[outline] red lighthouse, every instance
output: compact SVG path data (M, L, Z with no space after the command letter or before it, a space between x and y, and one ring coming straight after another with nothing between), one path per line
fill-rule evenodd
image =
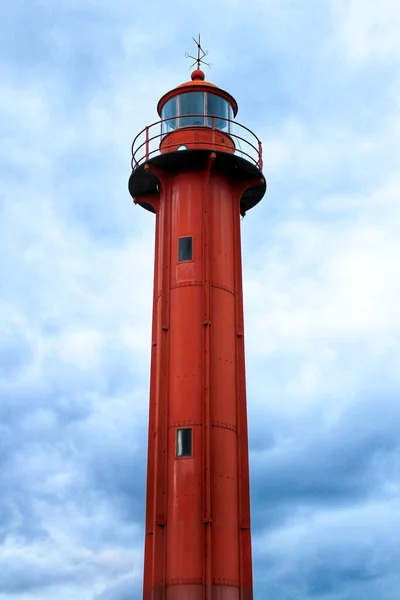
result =
M156 215L156 228L146 510L143 600L252 600L252 588L247 413L246 409L240 227L240 217L260 201L267 189L262 170L261 142L250 130L236 122L237 103L230 94L205 81L204 73L197 67L190 80L165 94L158 103L159 121L145 128L132 143L132 173L129 180L129 190L136 203Z

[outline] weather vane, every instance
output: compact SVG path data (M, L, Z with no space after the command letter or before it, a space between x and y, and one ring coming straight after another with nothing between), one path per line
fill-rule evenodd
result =
M192 38L195 43L197 47L197 58L194 56L189 55L187 52L185 54L186 58L190 58L195 61L194 62L190 67L191 68L197 64L197 70L198 68L199 70L201 65L205 65L211 68L211 64L204 61L204 57L208 55L208 50L204 50L201 46L200 39L200 33L197 41L195 38Z

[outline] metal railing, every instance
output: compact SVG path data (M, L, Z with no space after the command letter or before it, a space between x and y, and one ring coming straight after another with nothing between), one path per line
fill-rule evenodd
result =
M155 155L161 154L160 143L165 136L175 131L183 132L186 129L193 129L193 127L225 134L232 139L235 145L234 153L253 163L261 170L263 165L262 156L262 144L258 137L248 128L233 120L226 118L212 115L198 114L185 115L175 116L160 120L146 127L137 134L132 143L132 155L131 164L132 170ZM193 118L200 117L206 122L211 119L211 127L206 125L190 125L177 127L168 131L163 131L163 125L171 121L176 121L180 119ZM194 142L202 148L207 148L220 149L225 152L229 152L229 146L215 141L214 136L211 142L204 141ZM228 123L228 130L224 130L214 126L216 120ZM193 139L188 135L187 143L193 144ZM180 136L180 145L186 143ZM233 131L239 129L241 136ZM155 133L157 127L159 127L159 132ZM169 151L164 147L165 152Z

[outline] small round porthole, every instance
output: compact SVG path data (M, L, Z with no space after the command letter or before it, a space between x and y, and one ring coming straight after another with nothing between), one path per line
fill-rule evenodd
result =
M183 145L181 145L176 149L179 151L183 150L187 150L187 146Z

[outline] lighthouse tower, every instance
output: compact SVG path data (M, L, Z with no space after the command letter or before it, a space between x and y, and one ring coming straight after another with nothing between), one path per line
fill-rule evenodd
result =
M235 120L238 109L236 101L230 94L205 80L199 55L191 80L166 93L157 104L160 120L139 132L132 145L132 171L129 181L129 190L136 204L155 214L156 225L148 449L143 600L249 600L253 599L250 520L248 445L245 375L240 226L241 217L261 200L267 187L262 170L261 143L253 133Z

